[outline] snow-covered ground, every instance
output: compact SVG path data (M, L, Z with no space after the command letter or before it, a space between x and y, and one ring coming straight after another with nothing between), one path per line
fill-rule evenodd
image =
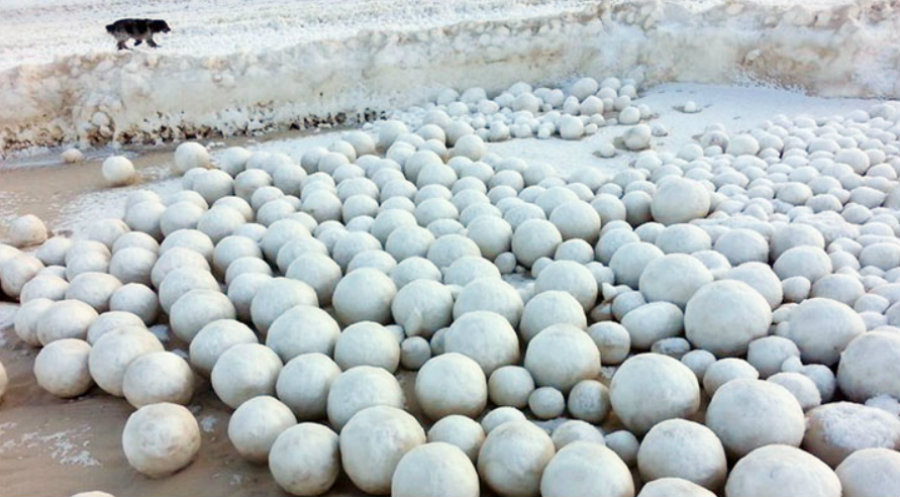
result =
M764 0L676 2L615 0L532 2L428 2L230 1L156 2L136 8L132 3L89 0L27 2L19 0L0 4L0 142L6 152L58 145L145 144L189 138L249 134L364 118L364 112L410 106L431 99L441 88L481 86L493 93L519 80L551 84L577 76L614 74L632 77L646 86L669 81L731 84L750 81L799 89L826 96L897 97L900 93L900 47L895 43L900 22L895 1L852 2L836 0L788 4ZM159 38L162 48L118 52L102 27L118 17L164 17L174 30Z

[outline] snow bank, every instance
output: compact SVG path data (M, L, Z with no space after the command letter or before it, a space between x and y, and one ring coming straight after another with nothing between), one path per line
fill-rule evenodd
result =
M705 1L682 4L659 1L607 0L580 6L563 3L523 11L521 5L495 6L488 14L476 9L445 24L400 18L378 23L378 12L338 30L329 39L321 29L288 45L237 47L231 52L218 49L119 52L91 50L56 56L52 62L16 65L0 73L0 147L8 151L78 142L83 146L111 143L152 143L189 138L256 133L287 128L304 128L370 119L383 109L407 107L434 97L442 87L482 87L493 93L519 80L552 84L578 74L629 76L647 85L670 81L713 83L761 82L827 96L900 97L900 47L894 42L900 23L887 0L847 4L827 2L790 6L765 0L729 2ZM230 24L205 25L210 47L220 35L227 46ZM287 35L300 28L282 17L273 29ZM165 39L165 44L178 45L177 29ZM247 38L254 32L240 31Z

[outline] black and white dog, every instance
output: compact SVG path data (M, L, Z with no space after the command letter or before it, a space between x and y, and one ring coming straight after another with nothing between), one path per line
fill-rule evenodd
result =
M134 47L146 40L148 45L154 48L158 46L153 39L154 33L167 33L171 30L168 25L164 20L145 19L120 19L111 24L106 26L106 31L117 39L117 46L119 50L127 48L126 44L129 39L135 39Z

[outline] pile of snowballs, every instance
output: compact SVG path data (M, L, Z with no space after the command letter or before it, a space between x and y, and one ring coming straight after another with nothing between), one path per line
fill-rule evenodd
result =
M39 385L60 398L80 396L94 385L135 405L121 439L131 466L151 477L167 476L189 464L201 446L197 422L185 406L194 395L195 375L206 377L220 400L234 409L227 434L241 457L267 465L278 484L293 495L319 495L329 490L342 470L364 493L477 496L482 482L498 495L663 496L882 496L900 493L900 106L890 103L838 117L780 117L740 135L715 125L676 153L652 150L649 110L632 104L634 85L584 78L563 91L517 84L492 100L479 88L442 94L415 130L396 120L345 133L327 148L310 148L298 158L232 146L212 157L199 143L180 144L173 159L185 189L164 199L147 190L129 194L124 218L95 221L78 239L50 237L32 255L0 244L0 280L4 294L21 302L14 329L23 342L42 347L33 367ZM490 153L484 141L523 136L577 138L601 125L605 114L624 128L621 147L644 150L613 177L589 168L564 178L554 167ZM11 229L22 245L43 242L47 230L29 217ZM186 353L170 352L147 327L163 320ZM415 370L414 399L405 398L395 373Z

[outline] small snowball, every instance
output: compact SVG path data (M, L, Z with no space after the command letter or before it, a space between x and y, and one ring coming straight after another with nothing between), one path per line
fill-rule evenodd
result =
M55 341L49 344L40 351L35 359L33 371L38 384L45 390L58 397L67 398L80 396L89 390L93 383L88 367L88 363L91 347L88 343L82 340L69 338Z
M9 239L12 246L20 248L40 244L47 240L48 232L44 223L38 216L31 214L27 214L13 219L9 224L8 233Z
M136 175L134 166L130 160L123 156L111 156L103 161L101 170L103 177L106 182L107 186L113 187L126 185L134 181Z

